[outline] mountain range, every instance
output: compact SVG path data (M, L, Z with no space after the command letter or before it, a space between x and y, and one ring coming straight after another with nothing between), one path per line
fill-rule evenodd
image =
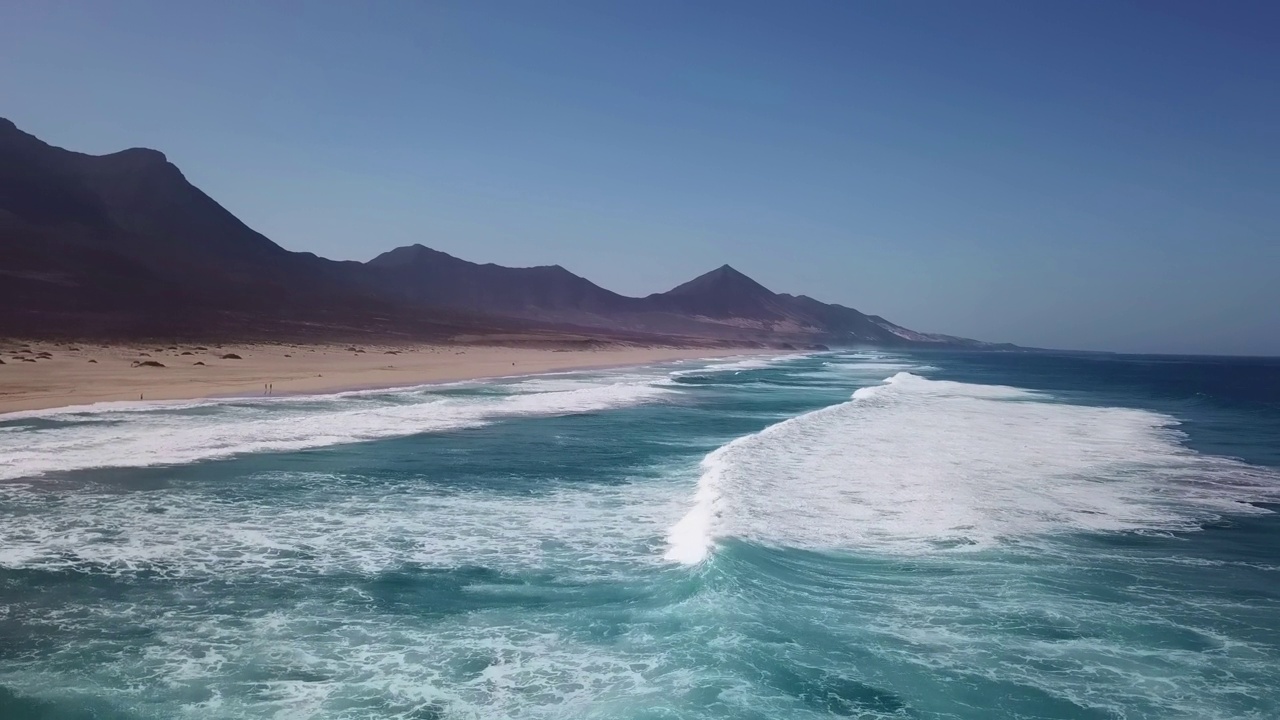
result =
M0 335L107 337L214 336L335 338L359 335L383 335L427 339L551 340L571 338L635 342L732 343L804 347L822 344L994 348L999 346L963 338L914 332L879 317L805 296L774 293L727 264L665 292L635 298L614 293L557 265L523 268L473 263L421 245L395 248L365 263L329 260L310 253L288 251L252 229L196 187L159 151L137 148L97 157L51 146L0 117Z

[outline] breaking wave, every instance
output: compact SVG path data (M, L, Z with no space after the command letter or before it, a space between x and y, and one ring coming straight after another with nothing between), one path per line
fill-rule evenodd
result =
M1227 513L1265 512L1247 503L1277 497L1277 474L1224 457L1199 454L1185 447L1173 417L1143 410L1062 404L1045 395L1017 388L931 380L901 371L880 385L858 389L850 401L792 418L726 444L705 457L691 510L669 530L666 559L691 564L706 560L719 538L734 537L778 546L913 553L982 548L1054 533L1196 529L1205 520Z
M550 416L598 411L658 401L676 391L663 386L664 377L605 376L593 378L532 380L501 387L504 392L470 396L452 396L436 388L374 393L367 392L322 396L150 405L134 403L60 410L3 419L19 423L24 432L0 434L0 481L100 467L138 467L188 463L249 453L290 451L393 437L477 427L499 419L527 416Z

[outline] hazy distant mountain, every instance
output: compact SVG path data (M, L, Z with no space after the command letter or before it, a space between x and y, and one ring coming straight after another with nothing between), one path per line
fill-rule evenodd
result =
M96 157L52 147L0 118L0 333L117 335L292 332L319 336L337 331L440 335L528 332L590 332L643 341L659 336L741 342L986 345L958 338L917 333L853 309L771 291L726 265L663 293L635 299L605 289L559 266L515 268L469 262L420 245L398 248L365 263L335 261L285 250L249 227L193 185L158 150L134 149Z
M846 307L822 303L806 296L777 294L727 264L670 290L638 299L611 292L559 266L513 268L491 264L479 265L417 244L389 251L366 263L372 272L365 278L372 291L427 307L445 307L580 326L679 336L715 337L729 340L789 342L793 344L834 343L894 345L919 344L985 346L977 341L918 333Z
M774 293L727 264L664 293L649 298L682 312L742 327L751 327L775 333L816 334L834 342L898 343L898 338L871 322L861 312L840 306L825 304L808 297Z

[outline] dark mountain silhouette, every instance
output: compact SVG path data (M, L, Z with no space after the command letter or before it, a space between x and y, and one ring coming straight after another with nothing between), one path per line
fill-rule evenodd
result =
M416 244L384 253L365 264L371 272L365 277L371 291L425 307L446 307L576 326L685 337L707 337L746 342L786 342L797 345L824 343L903 345L909 344L986 346L978 341L918 333L843 306L823 303L809 297L775 293L727 264L668 291L637 299L609 291L559 266L520 268L474 263Z
M785 311L778 306L776 295L760 284L726 264L663 293L651 295L648 299L665 308L677 312L719 319L739 317L755 317L760 318L785 316Z
M427 306L462 308L495 314L527 317L542 314L557 316L576 315L605 317L639 309L639 301L607 290L557 265L526 268L514 268L490 264L476 264L421 245L411 245L384 253L365 264L372 272L366 277L377 288L390 291L402 299Z
M527 268L472 263L420 245L396 248L365 263L332 261L307 253L289 252L250 228L192 184L159 151L137 148L98 157L52 147L0 118L0 333L116 336L179 335L334 337L347 334L376 333L418 337L532 336L536 338L596 336L635 342L729 342L810 345L820 342L983 346L975 341L917 333L853 309L771 291L727 264L666 292L635 299L609 291L557 265Z
M137 335L242 334L410 331L426 335L448 335L494 322L455 313L415 314L364 291L353 276L362 266L287 251L250 228L194 186L158 151L137 148L98 157L52 147L0 118L0 308L0 332L27 334Z

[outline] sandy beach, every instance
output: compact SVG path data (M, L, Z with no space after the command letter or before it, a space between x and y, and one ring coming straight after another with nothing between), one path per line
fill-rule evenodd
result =
M199 345L92 344L8 341L0 347L0 414L121 400L172 400L208 397L278 395L333 392L572 370L648 364L667 361L760 353L760 349L691 348L610 346L593 349L553 349L460 345L239 344Z

